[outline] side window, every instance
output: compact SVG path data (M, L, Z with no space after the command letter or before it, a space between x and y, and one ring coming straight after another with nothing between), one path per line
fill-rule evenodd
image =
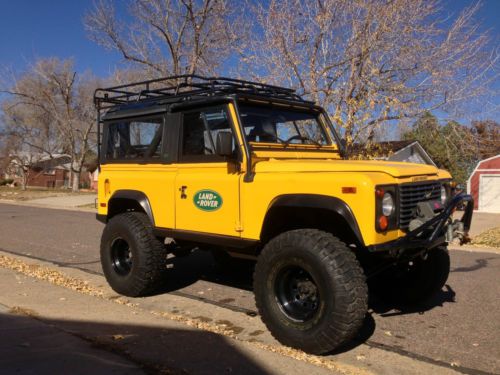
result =
M215 150L218 132L232 132L226 109L222 107L213 108L187 112L183 114L182 129L182 159L185 161L220 161L224 159L217 155ZM235 144L233 139L233 152L235 149Z
M155 118L129 120L111 123L108 126L108 132L106 152L106 159L111 160L160 160L162 147L163 117L157 117Z

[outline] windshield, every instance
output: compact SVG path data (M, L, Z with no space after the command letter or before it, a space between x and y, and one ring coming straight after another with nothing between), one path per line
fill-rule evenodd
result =
M278 143L287 145L291 144L325 146L330 144L330 143L320 122L317 114L306 112L300 112L281 108L269 107L254 105L241 105L240 103L239 108L241 120L243 125L247 141L251 142L266 143Z

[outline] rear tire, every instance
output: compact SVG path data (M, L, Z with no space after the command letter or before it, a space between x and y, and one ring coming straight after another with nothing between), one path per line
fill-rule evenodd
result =
M388 270L374 280L375 284L374 291L380 298L393 302L398 302L407 305L417 305L425 303L438 293L444 286L448 278L450 270L450 259L448 251L444 245L430 250L425 259L419 257L414 259L410 262L398 265Z
M113 217L106 226L102 234L100 251L102 268L107 281L114 291L120 294L132 297L146 296L155 293L163 286L166 274L167 254L163 243L155 237L149 219L145 214L137 212L127 212Z
M328 233L313 229L301 229L282 233L269 242L258 257L254 275L254 290L257 307L264 323L275 338L283 344L303 350L308 353L319 354L329 352L348 341L357 333L363 322L367 309L367 288L363 272L353 252L341 241Z

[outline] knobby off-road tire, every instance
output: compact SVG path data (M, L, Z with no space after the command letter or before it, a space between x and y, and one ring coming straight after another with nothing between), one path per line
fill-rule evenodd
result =
M363 272L353 252L340 240L328 233L313 229L301 229L282 233L269 242L258 257L254 275L254 291L258 310L264 323L275 338L283 344L300 349L313 354L320 354L329 352L353 338L361 326L367 311L367 288Z
M127 212L113 217L107 224L102 234L100 254L103 271L106 278L113 290L120 294L132 297L144 296L152 294L159 290L165 281L167 256L163 243L154 236L152 226L146 214L135 212Z
M444 245L433 249L429 250L425 259L420 257L416 258L409 263L401 264L390 269L374 280L374 292L381 298L392 302L396 302L408 305L417 305L425 303L438 293L444 286L448 278L450 270L450 259L448 251Z

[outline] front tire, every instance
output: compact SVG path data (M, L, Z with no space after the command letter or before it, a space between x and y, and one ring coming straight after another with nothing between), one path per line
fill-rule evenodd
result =
M300 349L313 354L320 354L329 352L348 341L357 333L363 322L367 309L367 288L363 272L353 252L341 241L328 233L313 229L301 229L282 233L270 241L264 248L257 261L254 276L254 290L257 307L264 323L275 338L283 344Z
M144 213L134 212L127 212L113 217L107 224L102 234L100 251L102 268L107 281L114 291L125 296L136 297L149 295L155 293L163 286L167 269L166 267L167 257L164 244L154 236L152 227L148 217Z

